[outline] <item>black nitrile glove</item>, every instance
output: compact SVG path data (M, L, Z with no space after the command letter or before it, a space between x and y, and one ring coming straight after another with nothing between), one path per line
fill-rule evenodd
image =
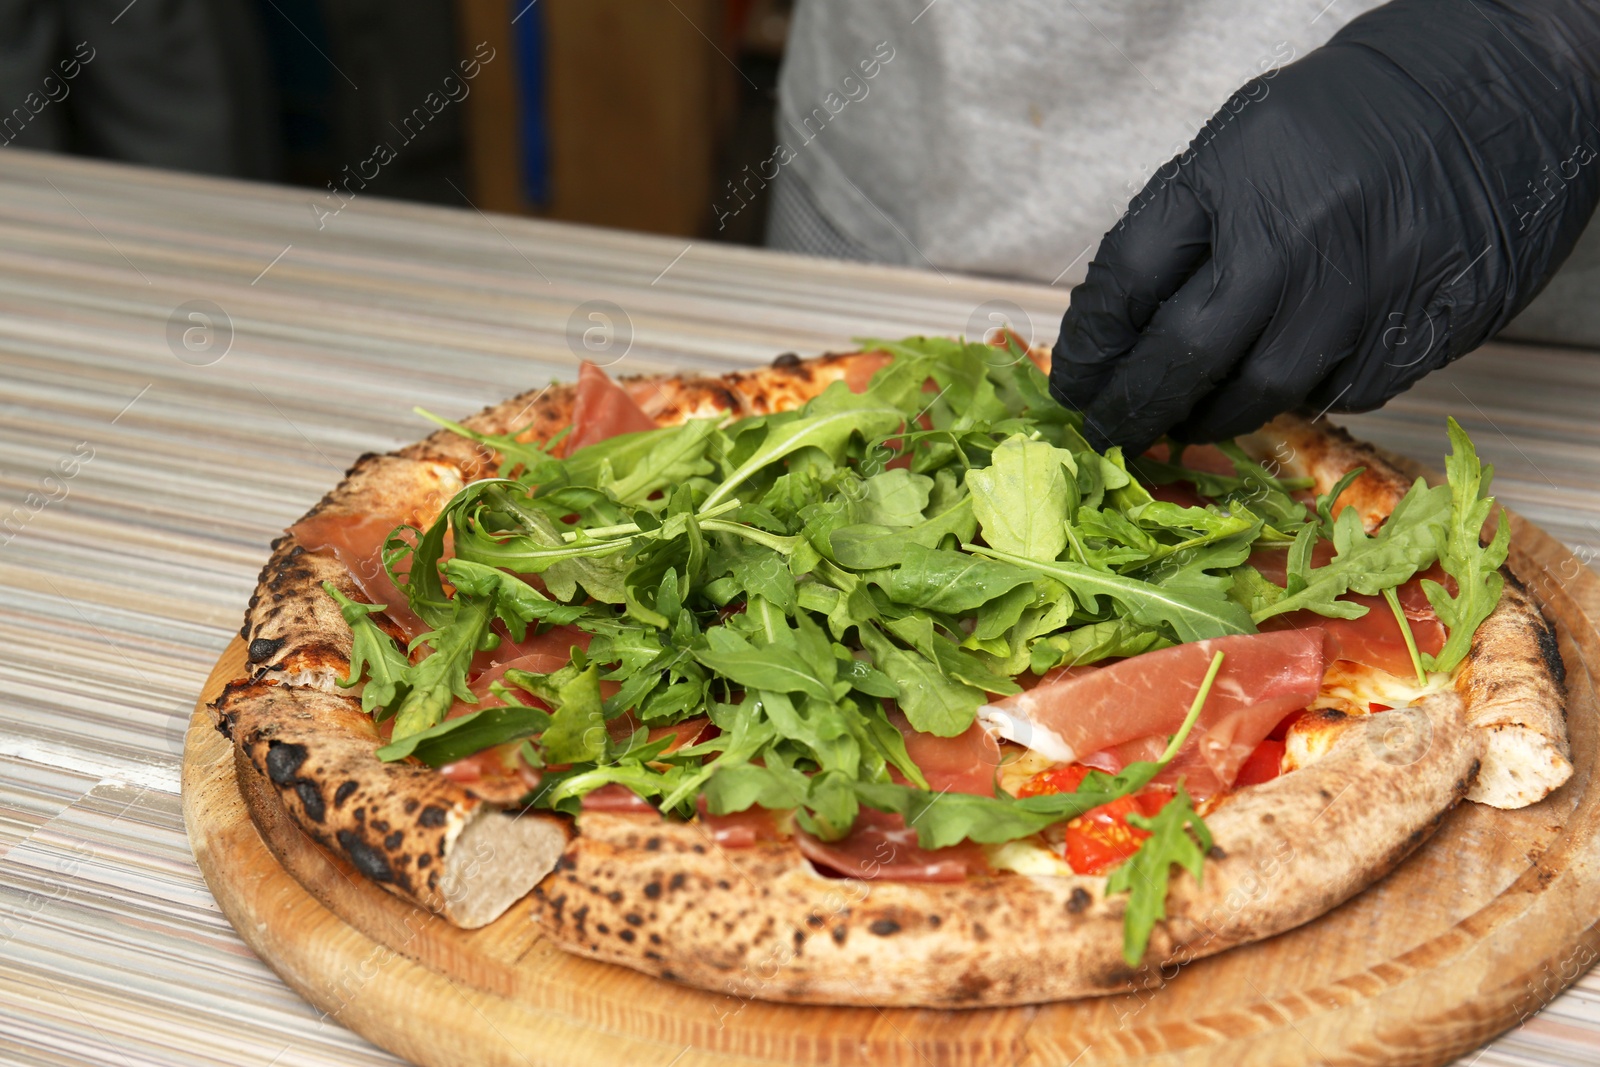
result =
M1055 351L1050 386L1058 401L1084 412L1091 441L1142 450L1165 431L1185 440L1211 440L1242 433L1297 405L1336 410L1370 410L1494 334L1531 300L1570 252L1600 194L1600 0L1396 0L1351 22L1324 47L1237 92L1183 153L1159 171L1100 245L1085 282L1074 289Z

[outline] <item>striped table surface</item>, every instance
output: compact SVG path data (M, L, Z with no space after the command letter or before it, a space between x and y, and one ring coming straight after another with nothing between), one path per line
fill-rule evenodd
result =
M235 630L271 538L315 501L361 452L393 448L426 432L414 405L454 416L555 377L571 378L583 353L621 373L749 366L790 350L805 355L848 346L852 337L979 331L997 310L1042 342L1054 335L1067 284L1055 288L844 263L362 198L319 220L305 192L5 151L0 157L0 1061L9 1064L367 1064L394 1059L304 1003L243 945L216 907L191 858L180 815L179 768L184 727L203 678ZM1496 465L1499 496L1589 560L1600 547L1600 358L1585 352L1489 346L1428 379L1380 412L1346 420L1355 432L1435 464L1444 450L1444 415L1456 414ZM1488 1065L1593 1063L1600 1059L1600 979L1591 977L1468 1061Z

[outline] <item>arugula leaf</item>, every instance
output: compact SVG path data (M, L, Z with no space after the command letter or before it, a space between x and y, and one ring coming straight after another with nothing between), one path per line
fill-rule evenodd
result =
M987 544L996 550L1040 562L1054 561L1066 545L1065 525L1078 507L1076 464L1070 452L1043 441L1031 440L1019 433L1007 438L994 452L989 467L969 472L965 481L972 495L972 507Z
M1453 598L1442 585L1427 578L1421 583L1428 600L1448 629L1446 642L1437 655L1424 657L1424 666L1433 671L1450 671L1460 664L1470 649L1473 635L1498 604L1505 583L1499 571L1509 553L1510 523L1502 510L1495 533L1487 547L1481 541L1482 530L1495 502L1488 494L1494 468L1480 464L1469 436L1452 417L1447 423L1452 450L1445 462L1452 504L1450 521L1440 558L1443 569L1455 580L1458 592Z
M1165 485L1180 481L1190 483L1199 495L1225 505L1242 505L1273 523L1293 527L1307 520L1306 507L1291 495L1293 491L1311 488L1312 478L1276 478L1250 457L1233 440L1216 444L1235 468L1233 476L1181 467L1182 446L1174 445L1171 461L1165 462L1144 456L1133 458L1129 463L1139 475L1153 484Z
M353 641L348 677L338 680L339 687L350 688L359 685L364 675L367 681L361 697L363 711L372 714L376 708L387 707L403 696L411 685L406 676L412 664L390 637L371 620L370 615L384 611L384 606L363 604L350 600L329 582L323 582L323 590L338 603L344 621L351 628Z
M1128 824L1151 833L1135 854L1109 873L1106 893L1130 892L1124 920L1124 960L1130 966L1136 966L1143 957L1155 924L1165 918L1172 866L1181 866L1200 882L1205 853L1213 846L1212 836L1193 806L1190 796L1180 782L1175 795L1155 816L1127 815Z
M866 623L858 628L862 642L872 654L875 666L894 684L899 694L900 707L913 727L919 731L943 737L955 736L968 728L975 719L977 708L985 702L983 690L946 676L938 664L918 652L901 649L881 633L874 624Z
M762 469L803 449L816 448L837 461L851 437L857 434L870 438L897 428L904 422L904 415L895 408L879 406L830 411L769 425L768 433L758 448L734 468L701 504L702 515L730 497L742 485Z
M484 528L471 506L477 502L469 498L452 508L454 540L456 558L526 574L543 573L559 563L615 554L629 547L634 535L601 539L590 536L567 541L553 519L542 510L517 506L506 492L497 492L498 485L480 482L468 487L486 497L517 523L518 529L491 532Z
M1269 608L1285 595L1285 590L1268 580L1252 566L1245 564L1232 570L1232 580L1227 596L1253 615Z
M716 467L706 456L719 425L716 419L691 419L678 426L617 436L578 450L568 460L568 477L579 485L603 478L602 467L608 464L610 475L606 488L615 499L624 504L643 504L654 493L712 473Z
M757 648L738 634L726 628L716 628L706 634L712 646L692 652L696 660L743 687L781 693L800 692L826 701L833 697L831 668L826 678L820 675L815 664L808 662L797 654L782 654L781 647ZM826 661L830 666L833 662L830 651Z
M429 655L408 669L406 677L409 687L397 704L387 709L396 719L391 739L398 741L431 728L441 722L456 699L474 703L477 699L467 687L466 680L473 656L489 636L489 626L494 616L492 598L458 598L454 602L454 619L445 627L420 636L413 644L426 642L433 648Z
M1393 615L1400 630L1414 669L1418 686L1427 686L1427 680L1424 668L1409 621L1394 588L1383 590L1383 595Z
M895 468L876 474L860 483L862 497L855 508L860 521L884 526L903 527L915 526L922 523L934 482L932 478L901 468Z
M403 526L389 535L382 550L382 564L395 586L403 591L413 612L430 626L436 628L447 623L452 616L452 608L439 577L438 565L449 524L447 514L441 516L425 533ZM403 578L396 569L399 562L409 556L411 563ZM418 535L415 546L399 534L403 530L410 530Z
M1332 514L1332 508L1339 498L1365 471L1366 467L1356 467L1344 474L1327 492L1318 495L1315 502L1315 508L1318 518L1318 528L1323 537L1331 539L1334 535L1334 518Z
M545 762L551 764L573 764L600 759L606 752L608 738L598 680L598 666L592 665L560 686L557 695L557 708L541 738L541 748Z
M437 767L460 760L491 747L511 741L535 736L545 731L551 723L551 714L541 709L524 705L502 705L476 711L446 720L427 730L387 744L377 750L378 758L387 762L414 756L429 766Z
M1082 626L1038 640L1031 647L1031 669L1041 675L1056 667L1087 665L1111 657L1128 657L1171 646L1173 642L1158 630L1146 628L1124 617Z
M1290 584L1284 596L1256 610L1251 617L1257 622L1294 610L1307 609L1328 617L1355 618L1365 614L1366 607L1336 598L1349 591L1372 596L1403 582L1437 558L1451 514L1450 488L1443 486L1431 488L1420 478L1401 500L1375 536L1365 534L1355 508L1344 508L1334 522L1335 557L1321 568L1310 568L1308 563L1316 529L1310 526L1299 533L1289 555Z
M614 784L623 786L644 799L671 795L689 774L684 766L675 764L662 769L651 767L642 761L630 759L613 764L598 766L579 764L563 771L543 772L539 790L532 799L531 806L576 815L581 811L581 797L604 786ZM673 810L674 806L661 801L660 806L663 811ZM676 805L679 814L686 816L693 812Z
M892 571L886 590L891 599L898 603L943 613L960 614L972 611L1018 586L1032 585L1035 575L1021 569L959 552L927 548L914 543L908 543L900 567Z
M514 641L524 640L527 625L537 622L558 625L570 624L587 614L588 609L582 605L567 605L551 600L527 583L501 570L463 559L452 559L445 562L444 569L459 593L494 599L497 614L504 620Z
M1181 589L1175 590L1133 578L1108 573L1070 562L1043 563L985 546L963 545L968 551L1031 569L1060 583L1089 605L1095 605L1099 596L1105 595L1120 603L1135 622L1151 627L1170 626L1180 641L1186 642L1231 634L1256 632L1250 618L1239 605L1220 595L1205 595Z

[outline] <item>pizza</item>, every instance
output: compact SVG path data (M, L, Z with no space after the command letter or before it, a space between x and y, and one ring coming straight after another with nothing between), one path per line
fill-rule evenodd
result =
M1505 809L1537 803L1570 777L1561 658L1552 626L1506 564L1510 532L1467 435L1451 421L1446 481L1436 486L1326 422L1288 414L1239 441L1097 453L1047 390L1047 352L937 338L914 338L724 375L611 378L599 368L487 409L388 455L368 455L273 546L242 628L250 668L213 705L250 806L278 805L305 833L381 887L466 929L486 926L526 897L545 936L565 950L705 989L777 1001L951 1007L1025 1004L1126 990L1187 961L1274 935L1326 913L1394 868L1462 799Z

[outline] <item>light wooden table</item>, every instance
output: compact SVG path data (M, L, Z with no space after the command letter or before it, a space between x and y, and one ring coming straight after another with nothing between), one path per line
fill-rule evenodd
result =
M271 538L329 487L359 452L392 448L426 431L412 405L455 415L575 370L590 301L609 301L627 315L602 357L617 372L729 367L848 346L851 336L970 332L979 306L1004 300L1027 315L1036 340L1052 339L1067 290L846 264L359 198L319 228L306 192L64 160L7 150L0 154L0 1062L7 1064L364 1064L394 1060L307 1006L246 950L217 910L190 857L179 812L178 770L184 726L203 678L238 623ZM1442 455L1444 415L1456 413L1497 468L1499 496L1589 560L1600 550L1600 355L1496 345L1466 358L1376 413L1346 420L1355 431L1420 458ZM1475 1058L1482 1066L1600 1061L1600 979L1592 976Z

